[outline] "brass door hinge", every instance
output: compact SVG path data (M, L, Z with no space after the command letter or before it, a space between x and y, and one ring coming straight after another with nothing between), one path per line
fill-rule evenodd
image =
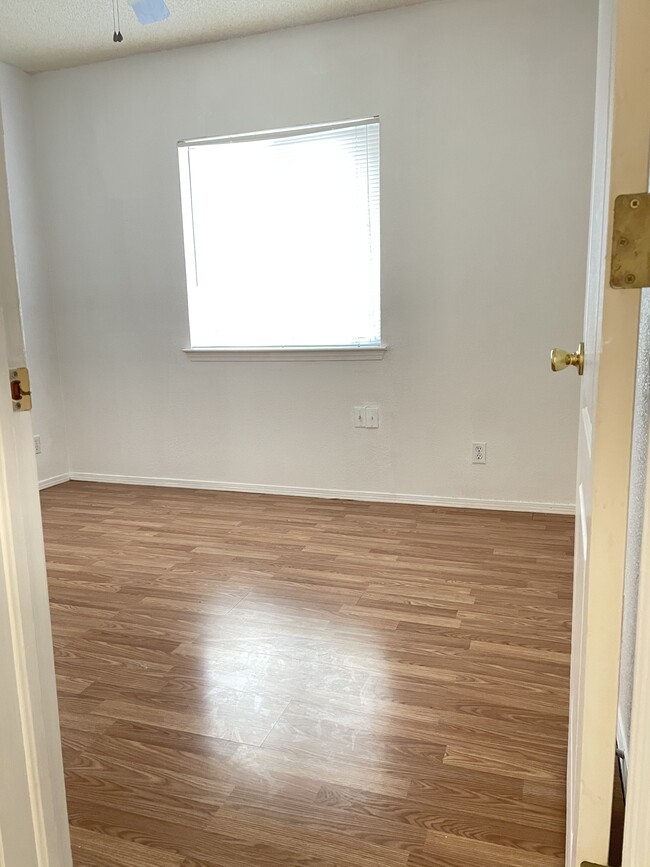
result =
M31 395L29 373L28 368L11 368L9 374L11 395L14 412L28 411L32 409L32 399Z
M620 195L615 199L613 226L610 285L614 288L642 288L650 286L650 193L645 193Z

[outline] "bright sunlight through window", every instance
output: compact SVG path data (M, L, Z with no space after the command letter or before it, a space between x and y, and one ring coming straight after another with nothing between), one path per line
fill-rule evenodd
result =
M345 123L179 143L179 151L191 348L371 347L380 345L379 172L379 123L376 118Z

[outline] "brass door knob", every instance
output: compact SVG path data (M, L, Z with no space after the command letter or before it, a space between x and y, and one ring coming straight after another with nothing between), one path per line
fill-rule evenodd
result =
M584 343L580 342L577 352L572 353L562 349L555 348L551 350L551 371L556 372L564 369L569 366L577 367L578 375L583 375L584 369Z

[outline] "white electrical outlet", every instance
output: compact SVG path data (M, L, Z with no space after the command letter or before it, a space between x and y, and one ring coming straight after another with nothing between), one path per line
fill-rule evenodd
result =
M379 428L379 407L376 405L363 405L357 405L353 407L353 423L356 428Z
M379 411L377 405L369 405L365 407L365 426L368 428L379 428Z
M41 447L41 440L40 435L34 435L33 440L34 438L34 444L35 454L40 455L42 450Z
M365 407L362 405L354 406L353 410L354 426L358 428L365 427L366 423Z
M486 442L473 442L472 445L472 464L486 464Z

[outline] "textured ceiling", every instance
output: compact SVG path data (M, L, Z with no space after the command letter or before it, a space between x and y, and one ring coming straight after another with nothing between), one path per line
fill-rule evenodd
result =
M214 41L303 24L329 20L373 11L418 4L424 0L166 0L171 14L165 21L145 26L139 24L127 0L119 0L123 42L117 45L112 41L113 27L112 0L0 0L0 60L30 72L73 66L143 52Z

